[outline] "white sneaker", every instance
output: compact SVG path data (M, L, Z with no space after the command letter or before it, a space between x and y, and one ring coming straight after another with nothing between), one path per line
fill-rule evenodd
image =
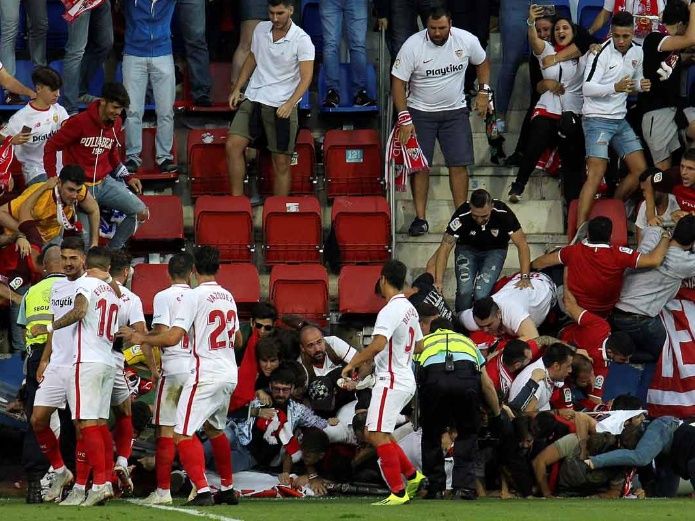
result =
M60 499L62 495L63 488L68 485L73 481L74 477L72 473L69 469L65 468L63 472L57 473L54 474L52 482L44 498L44 502L53 502Z
M170 491L167 491L163 494L156 490L155 489L146 499L142 500L141 504L146 505L157 505L170 504L172 503L172 499Z
M63 501L58 504L61 506L78 506L82 504L85 500L85 490L73 487L69 494Z
M107 484L98 489L90 489L84 501L80 506L88 507L97 505L102 504L109 499L113 497L113 493L109 491Z
M114 472L115 472L119 480L121 489L123 493L131 493L133 490L133 484L128 467L124 467L120 465L116 465L114 468Z

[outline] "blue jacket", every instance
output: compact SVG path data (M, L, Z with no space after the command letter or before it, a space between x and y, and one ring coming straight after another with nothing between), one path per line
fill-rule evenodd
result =
M125 41L124 54L141 57L153 57L164 56L172 54L172 45L171 22L174 11L176 0L126 0L124 4L125 16Z

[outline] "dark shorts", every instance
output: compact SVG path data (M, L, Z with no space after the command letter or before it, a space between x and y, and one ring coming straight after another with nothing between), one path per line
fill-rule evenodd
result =
M439 142L447 167L466 166L474 163L473 141L468 108L447 111L429 112L420 111L409 107L408 110L411 115L419 144L429 164L432 165L434 152L435 140Z
M257 20L268 20L268 0L240 0L240 21Z
M258 103L254 103L247 99L243 101L237 110L229 129L229 134L241 136L251 141L250 146L254 148L267 148L271 153L293 155L296 137L298 129L298 115L296 106L293 110L289 118L285 119L276 117L276 108Z

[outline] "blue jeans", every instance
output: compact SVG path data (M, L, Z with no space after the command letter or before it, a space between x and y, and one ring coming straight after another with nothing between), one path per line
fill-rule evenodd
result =
M481 299L489 295L502 270L507 254L507 249L498 249L482 251L465 246L457 246L455 250L455 271L457 283L456 306L457 313L472 307L473 301Z
M12 348L14 352L25 350L25 336L26 332L25 328L19 325L18 322L20 304L16 304L12 303L10 307L10 333ZM15 290L16 293L23 296L30 288L30 284L26 283Z
M88 188L99 206L121 211L126 214L126 218L118 225L115 233L109 244L110 249L122 249L127 241L135 231L137 214L146 210L145 204L134 194L129 190L123 181L107 176L102 182ZM88 216L82 212L77 212L86 234L88 229L93 233L99 233L99 230L90 230Z
M368 0L323 0L319 3L323 37L323 59L327 88L339 91L340 53L340 45L342 38L344 24L347 36L352 76L352 93L356 94L360 89L366 89L366 73L367 61L365 44L366 40L368 20Z
M176 88L173 55L168 55L148 58L124 55L123 60L123 77L124 85L130 98L130 105L127 111L127 118L125 122L126 142L126 157L134 159L139 165L142 148L142 123L147 85L151 83L154 97L157 120L156 145L156 160L158 164L167 159L173 159L171 152L173 146L174 132L174 115L173 106Z
M635 345L635 352L631 358L632 363L654 363L658 361L666 339L666 332L664 326L659 317L650 317L628 313L615 309L611 317L611 323L613 330L627 333L631 338Z
M178 17L186 51L186 56L191 83L191 91L194 100L209 99L212 82L210 74L208 49L205 30L206 24L206 0L177 0Z
M586 153L586 157L592 157L609 160L608 146L612 146L617 155L622 158L632 153L642 150L642 146L640 141L630 124L624 119L615 119L591 117L585 117L583 120L583 127L585 139Z
M526 54L527 28L526 22L529 8L529 2L520 0L501 0L500 12L505 14L499 18L502 46L502 61L497 80L497 87L495 97L497 114L502 117L508 110L517 71Z
M620 449L590 457L595 469L618 466L639 467L649 465L661 452L668 453L671 447L675 430L680 426L680 422L675 418L670 416L663 416L652 421L647 428L634 450Z
M232 460L233 472L236 473L253 469L257 464L250 452L247 446L241 445L233 429L228 424L223 433L227 438L229 442L232 454ZM206 469L216 469L215 465L214 456L211 443L207 440L203 443L204 450Z
M1 0L0 5L0 61L9 74L14 76L16 72L15 51L16 40L19 27L20 0ZM46 65L46 37L48 29L47 6L46 0L25 0L29 30L29 48L31 59L34 65Z
M86 12L74 21L68 24L68 36L63 63L63 78L62 99L61 103L69 114L73 114L78 111L79 97L87 92L89 81L103 65L113 45L113 27L110 2L107 0L96 8Z

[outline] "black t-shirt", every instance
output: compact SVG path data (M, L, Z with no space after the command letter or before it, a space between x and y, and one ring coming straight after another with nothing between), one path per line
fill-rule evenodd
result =
M434 287L434 277L429 273L425 272L415 279L411 287L418 288L418 292L408 297L411 304L416 307L422 303L426 303L435 307L438 311L441 317L453 322L454 316L452 312L446 303L444 298Z
M506 249L512 233L516 232L521 226L516 216L506 204L493 198L491 215L487 223L482 226L476 223L471 214L471 206L467 201L455 211L446 229L446 233L456 237L458 245L465 245L481 251L487 251L495 249Z
M678 107L681 103L681 61L679 52L661 52L657 50L661 43L668 35L652 31L645 39L643 43L643 70L644 78L651 81L650 91L640 93L638 100L642 113L668 107ZM667 63L674 69L666 80L662 81L657 72L660 68L663 61Z
M693 477L689 475L689 463L695 459L695 427L684 422L674 433L670 454L673 469L682 479L690 479Z

